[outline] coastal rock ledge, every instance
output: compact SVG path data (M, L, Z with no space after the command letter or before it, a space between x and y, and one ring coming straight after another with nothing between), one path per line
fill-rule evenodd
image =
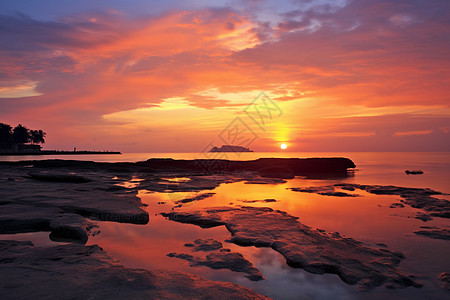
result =
M50 247L34 247L32 242L9 241L0 241L0 296L2 300L17 299L269 299L247 288L231 283L207 280L198 276L171 270L150 270L127 268L109 256L98 246L85 246L74 244Z
M284 256L288 265L295 268L302 268L309 272L318 274L329 273L337 274L343 281L349 284L359 284L362 290L384 285L389 288L402 288L410 286L421 287L421 283L417 282L413 276L405 275L397 271L397 266L404 257L403 253L369 247L351 238L342 237L337 233L328 234L321 231L312 229L298 221L297 218L284 212L265 207L215 207L197 211L183 212L170 212L162 215L174 221L193 224L203 227L211 227L225 225L232 235L231 242L244 246L270 247Z

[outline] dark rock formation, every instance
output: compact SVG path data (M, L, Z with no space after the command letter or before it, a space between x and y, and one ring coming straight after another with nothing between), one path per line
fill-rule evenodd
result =
M38 168L69 168L73 170L101 169L116 172L128 172L131 174L153 174L157 173L174 174L225 174L237 172L255 172L263 176L279 178L280 174L284 174L290 178L293 176L305 176L313 178L346 177L348 169L355 168L355 164L348 158L262 158L256 160L242 161L237 161L213 159L178 160L157 158L141 162L131 163L126 162L120 163L107 163L87 161L53 160L10 162L0 162L0 166L15 166L32 165Z
M359 195L355 194L351 194L344 192L339 191L335 191L335 187L332 185L328 185L330 186L322 186L304 187L300 187L290 188L290 190L297 192L311 193L315 193L321 195L327 196L342 197L359 197ZM350 189L345 189L348 190Z
M349 184L335 184L335 186L342 188L347 188L349 187L364 190L370 193L378 195L397 195L404 198L400 201L404 204L415 208L424 210L431 219L432 216L446 218L450 218L450 201L444 199L440 199L431 196L436 195L440 195L443 193L426 188L413 188L393 186L371 185ZM425 220L424 216L419 219Z
M190 247L192 247L192 251L210 251L217 250L222 248L222 243L216 240L212 239L197 239L192 243L188 243L183 246Z
M198 266L205 266L209 267L213 269L228 269L232 271L245 273L247 278L253 281L263 280L264 278L257 268L255 268L252 263L245 259L242 254L235 252L214 252L209 254L204 258L187 254L168 253L168 256L183 259L189 261L190 265L195 267Z
M36 172L31 172L27 174L32 178L37 180L53 182L79 183L84 183L89 182L92 180L85 177L73 174L70 174L58 172L51 173L45 172L34 173Z
M424 173L422 170L405 170L405 173L408 175L420 175Z
M240 146L228 145L223 145L219 148L218 147L214 147L209 151L212 152L254 152L248 148Z
M187 203L202 200L211 197L217 193L204 193L190 198L186 198L178 201L175 203Z
M431 238L437 239L450 240L450 231L446 229L435 229L433 230L422 230L414 231L415 234Z
M163 270L150 270L127 268L109 256L98 246L83 246L75 244L41 248L35 247L29 242L0 241L0 287L2 299L6 300L13 299L268 299L251 290L232 283L206 280L198 276L175 271Z
M438 278L441 282L442 289L443 288L449 290L450 290L450 273L446 272L442 272L438 277Z
M50 232L50 239L58 241L86 243L91 229L95 225L86 219L144 224L148 223L149 218L148 213L141 208L142 204L135 191L116 185L117 181L111 175L102 170L76 170L77 175L72 174L73 170L65 168L49 168L29 171L36 168L31 166L0 164L0 234L7 234L46 231Z
M172 212L163 215L174 221L199 225L203 227L209 227L225 225L232 235L231 242L245 246L270 247L284 256L287 262L291 267L302 268L309 272L318 274L329 273L338 274L343 281L350 284L358 284L365 289L383 285L393 288L400 288L409 286L422 287L413 277L399 273L396 268L404 257L402 253L381 249L372 248L350 238L345 238L337 234L329 234L309 228L301 223L294 217L284 212L267 208L245 207L240 208L224 207L218 207L189 212Z
M91 230L95 225L79 215L71 213L66 213L61 209L49 207L38 207L33 210L32 206L16 204L7 204L2 206L0 213L0 234L9 234L25 232L46 231L50 231L50 239L57 241L86 243Z
M266 203L277 202L277 200L275 199L264 199L260 200L238 200L245 203Z
M417 212L415 218L416 219L418 219L424 222L425 222L429 221L433 219L430 215L425 213Z

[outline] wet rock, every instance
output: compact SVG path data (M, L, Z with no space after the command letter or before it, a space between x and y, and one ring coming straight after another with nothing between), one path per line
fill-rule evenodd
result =
M438 277L438 278L441 282L441 287L445 289L450 290L450 273L446 272L442 272Z
M188 243L184 245L184 246L193 248L192 249L192 251L211 251L220 249L223 246L222 243L216 240L212 239L197 239L192 243Z
M344 190L353 191L355 191L355 188L351 186L341 186L340 188Z
M405 206L401 203L392 203L390 206L390 208L404 208Z
M243 180L245 184L279 184L286 183L287 181L281 178L272 178L256 176L257 177L249 178L244 178L240 179Z
M322 192L317 194L328 196L341 197L359 197L359 195L346 193L344 192Z
M86 243L93 224L87 219L144 224L148 223L149 218L148 213L141 208L143 206L135 191L121 188L115 189L117 181L107 172L103 170L71 170L61 167L56 169L48 168L42 171L29 172L29 168L11 165L6 166L0 163L0 193L1 197L0 222L0 234L46 231L50 232L50 239L57 241ZM7 175L23 178L21 180L9 181ZM81 180L85 178L96 178L96 180ZM78 175L73 175L71 171L73 171ZM35 180L37 177L44 180ZM70 160L66 164L71 165Z
M245 273L247 278L253 281L263 280L264 278L257 268L255 268L252 263L245 259L242 254L235 252L215 252L208 254L205 258L181 253L169 253L168 256L183 259L189 261L190 265L195 267L198 266L205 266L209 267L213 269L228 269L235 272L240 272Z
M188 203L196 201L203 200L207 198L211 197L217 193L204 193L190 198L186 198L178 201L175 203Z
M193 224L206 227L225 225L232 235L231 242L244 246L271 247L284 256L288 265L298 268L302 268L309 272L318 274L329 273L338 274L343 281L350 284L358 284L363 288L371 288L384 285L396 288L401 288L409 286L421 287L420 283L410 276L402 274L397 270L397 266L404 257L402 253L381 249L372 248L350 238L345 238L337 235L333 235L314 230L300 223L296 218L284 212L268 208L246 207L237 208L229 207L217 207L197 211L183 212L172 212L163 215L174 221Z
M256 160L242 161L236 161L216 159L205 159L183 160L166 159L156 158L145 161L133 163L105 163L88 161L52 160L17 162L2 162L0 165L9 166L19 166L32 165L38 168L68 168L82 170L90 170L101 169L116 173L120 172L132 174L176 174L205 175L227 174L243 172L251 172L270 177L284 177L291 178L294 176L305 176L313 178L325 177L329 178L338 177L346 177L348 169L355 168L355 164L348 158L337 158L261 158Z
M428 188L413 188L393 186L373 185L347 184L335 184L334 186L342 188L352 188L364 190L372 194L381 195L397 195L403 198L401 202L405 205L410 206L414 208L421 209L431 216L446 218L450 218L450 201L433 197L435 195L442 195L442 193ZM421 219L426 219L426 216Z
M37 173L31 172L27 174L32 178L38 180L51 182L76 183L86 183L91 181L92 180L85 177L73 174L62 173L60 172L57 173L53 172L54 173L43 172Z
M425 214L425 213L418 212L418 214L417 212L415 218L420 220L424 222L425 222L429 221L433 219L429 214Z
M75 244L71 244L52 247L34 247L30 242L0 241L0 278L0 290L4 291L1 298L6 300L13 299L268 299L251 290L232 283L207 280L198 276L175 271L163 270L150 270L127 268L109 256L98 246L83 246Z
M313 193L333 192L334 192L334 187L332 186L319 186L315 187L297 187L291 188L289 189L296 192Z
M29 219L36 213L42 214L47 213L46 219L51 219L61 212L75 214L88 218L99 220L143 224L148 223L148 214L141 208L142 204L139 198L136 196L137 192L120 189L107 190L110 187L115 187L116 181L112 180L110 175L101 170L94 171L90 170L89 175L96 178L96 180L84 183L82 185L64 182L52 182L29 179L22 181L6 182L0 180L0 192L3 200L9 202L0 209L0 219L3 217L8 217L6 210L11 211L16 211L14 215L18 214L25 219ZM5 169L0 163L0 175L11 172L23 173L23 170ZM18 205L22 207L19 212L13 207ZM30 218L25 215L29 214Z
M339 191L335 191L335 187L331 185L327 186L307 187L300 187L290 188L290 190L297 192L311 193L315 193L321 195L327 196L342 197L356 197L360 196L356 194L351 194L344 192Z
M450 240L450 231L446 229L436 229L432 230L424 230L414 231L414 233L418 235L436 239L449 240Z
M0 214L0 234L9 234L42 231L49 231L51 239L56 241L75 242L83 244L87 242L90 230L95 225L77 214L66 213L62 210L56 208L42 207L38 207L30 211L30 207L25 205L10 204L8 205L3 205Z
M266 203L279 202L275 199L264 199L262 200L238 200L245 203Z

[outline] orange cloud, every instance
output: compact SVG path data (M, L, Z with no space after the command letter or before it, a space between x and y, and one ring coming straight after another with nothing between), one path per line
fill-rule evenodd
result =
M450 10L447 4L439 2L441 10L432 9L429 5L399 1L398 5L390 1L355 1L341 7L319 7L305 11L300 9L280 14L278 24L257 21L258 17L248 10L239 11L226 8L191 11L173 11L147 17L130 17L116 11L68 16L52 22L37 21L24 16L0 16L4 28L0 43L0 77L4 82L0 88L1 117L4 122L25 124L48 131L49 148L69 147L75 143L97 148L115 143L124 151L194 151L200 149L238 115L261 91L265 91L284 111L282 119L276 120L260 133L255 146L265 151L278 141L292 142L289 149L307 149L334 147L334 138L369 139L388 131L391 139L412 138L408 132L426 132L420 136L435 138L430 144L441 150L438 134L447 134L441 128L448 128L450 111L448 97L450 63L448 59L450 26L443 13ZM183 109L157 110L168 105L167 99L181 99ZM141 141L143 127L146 131L147 141Z

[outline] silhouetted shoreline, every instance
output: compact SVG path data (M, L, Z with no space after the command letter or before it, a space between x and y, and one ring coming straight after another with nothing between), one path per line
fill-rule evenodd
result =
M43 151L27 152L0 152L0 156L18 156L39 155L85 155L90 154L88 155L97 154L122 154L121 152L117 151L74 151L52 150L41 150Z

